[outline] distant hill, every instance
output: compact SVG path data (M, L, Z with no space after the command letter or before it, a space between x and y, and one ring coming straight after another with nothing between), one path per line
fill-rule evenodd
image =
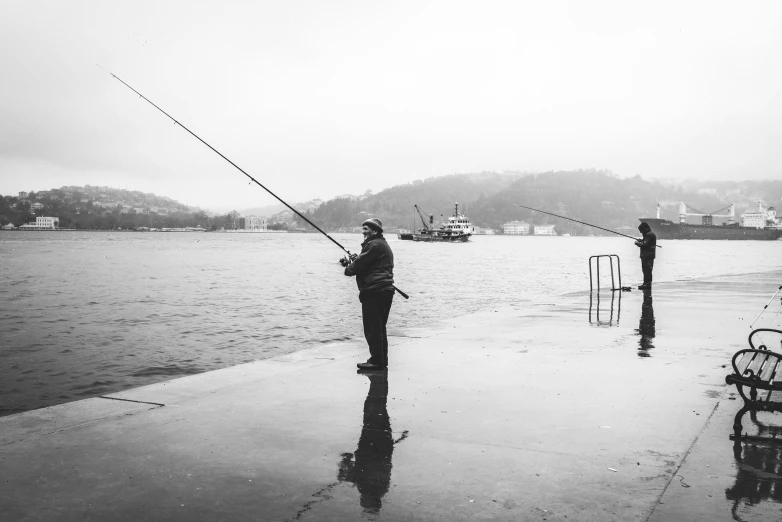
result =
M0 226L11 224L17 227L27 222L34 221L36 216L59 217L60 228L91 229L131 229L201 227L208 230L235 229L244 228L245 220L242 214L268 217L287 208L281 204L249 209L239 212L233 210L224 214L217 214L184 204L167 197L138 191L86 185L88 186L65 186L55 189L26 193L22 196L0 196ZM322 201L315 200L295 205L298 209L315 209ZM297 226L295 222L291 220L282 223L270 224L272 228L283 229Z
M367 216L378 216L383 222L385 227L391 229L412 227L414 216L418 227L421 223L414 210L415 203L427 213L435 215L438 220L440 215L450 215L454 209L454 203L459 202L461 210L471 213L474 204L481 198L486 198L499 193L509 187L523 175L519 174L504 174L488 172L459 174L431 178L389 188L359 200L344 198L337 198L326 202L316 209L307 214L313 222L324 225L331 230L342 229L351 229L360 225Z
M687 180L677 183L644 180L638 176L622 179L606 171L580 170L531 174L482 172L434 177L388 188L374 195L368 192L360 196L344 195L325 202L318 200L294 204L324 231L354 230L368 217L375 216L383 220L385 230L419 228L422 223L413 210L416 204L425 212L435 216L435 223L453 213L455 201L476 226L500 230L502 223L521 219L532 224L556 224L558 233L599 234L599 230L518 207L514 204L528 206L608 228L627 227L636 228L639 217L654 217L658 201L662 208L662 217L677 221L679 201L707 212L714 212L732 203L736 203L736 217L749 208L754 209L759 201L782 210L782 181L710 182ZM42 215L59 217L62 228L124 229L199 226L209 230L244 228L244 216L254 215L268 217L272 228L312 228L280 204L228 212L223 215L214 215L163 196L136 191L90 186L65 186L58 189L28 193L26 197L0 196L0 227L10 223L18 226Z
M265 217L269 217L282 211L288 208L284 205L280 203L261 207L256 207L241 209L237 211L243 216L250 216L252 215Z
M368 216L379 216L387 230L419 228L422 221L414 213L414 204L435 217L436 222L454 212L454 202L459 201L461 209L476 226L499 229L503 223L515 220L524 220L532 224L557 224L558 232L576 234L600 233L599 230L517 207L514 203L547 211L608 228L626 226L637 227L639 217L655 217L657 201L685 202L706 212L713 212L732 203L736 203L736 218L747 208L754 208L758 200L763 200L767 205L779 207L782 199L782 181L759 181L712 183L688 181L687 191L680 185L644 180L638 176L622 179L606 171L580 170L525 174L502 174L485 172L477 174L456 174L393 187L359 201L334 198L306 215L315 223L330 230L355 228ZM662 218L678 220L678 208L674 205L662 208Z
M34 221L36 216L47 216L58 217L62 228L99 229L134 229L142 227L152 228L198 226L208 227L219 221L209 218L203 210L183 204L168 197L137 191L87 185L87 186L65 186L55 189L25 193L21 196L0 196L0 225L12 224L17 226L30 221Z

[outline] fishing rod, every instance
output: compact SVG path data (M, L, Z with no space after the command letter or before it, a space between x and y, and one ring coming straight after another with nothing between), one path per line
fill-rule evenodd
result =
M781 285L769 301L763 308L756 318L753 321L749 326L751 329L754 324L766 310L771 302L772 302L779 292L782 291L782 287Z
M546 214L578 223L596 228L615 234L629 238L638 241L638 238L624 234L605 228L570 218L526 206L520 205L514 203L514 205L523 208L539 212ZM662 246L656 245L657 248L662 248Z
M181 123L139 92L113 73L107 71L112 77L120 82L177 124L225 160L259 186L325 236L346 253L350 259L356 258L353 254L328 234L266 187L237 165ZM395 291L399 293L403 298L410 299L408 295L392 285Z

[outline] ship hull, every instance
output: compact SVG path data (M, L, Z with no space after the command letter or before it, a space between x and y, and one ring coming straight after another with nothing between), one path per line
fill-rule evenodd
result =
M658 239L690 239L713 240L774 240L782 238L782 230L749 228L736 225L723 225L709 226L689 224L680 224L667 220L652 218L639 218L640 221L648 223L652 230L656 234Z
M398 235L398 239L419 242L446 242L450 243L467 242L470 236L466 235L444 236L422 234L403 233Z

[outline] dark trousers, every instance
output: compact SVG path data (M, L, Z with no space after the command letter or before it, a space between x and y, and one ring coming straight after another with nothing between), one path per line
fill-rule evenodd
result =
M643 276L643 285L652 285L652 275L654 263L654 258L648 257L642 257L641 261Z
M384 366L388 366L388 346L386 326L391 308L394 292L388 291L386 292L381 292L368 296L362 297L362 313L364 334L369 346L370 356L369 362L377 365Z

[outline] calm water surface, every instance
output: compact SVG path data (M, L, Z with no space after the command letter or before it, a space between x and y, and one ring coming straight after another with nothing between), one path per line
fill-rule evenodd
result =
M363 337L355 279L344 277L337 262L341 252L323 236L310 234L111 233L93 232L0 232L0 416L93 396L308 348L315 344ZM568 293L589 290L588 256L600 254L618 254L622 261L623 285L637 284L642 280L637 248L625 238L477 236L467 244L427 244L398 241L388 236L395 254L397 286L411 295L409 302L396 296L389 323L391 332L403 332L406 327L437 323L497 305L522 305L526 302L560 303ZM782 242L740 241L666 241L658 252L655 281L685 280L714 275L760 272L778 269ZM353 251L360 251L360 234L334 234L335 239Z

